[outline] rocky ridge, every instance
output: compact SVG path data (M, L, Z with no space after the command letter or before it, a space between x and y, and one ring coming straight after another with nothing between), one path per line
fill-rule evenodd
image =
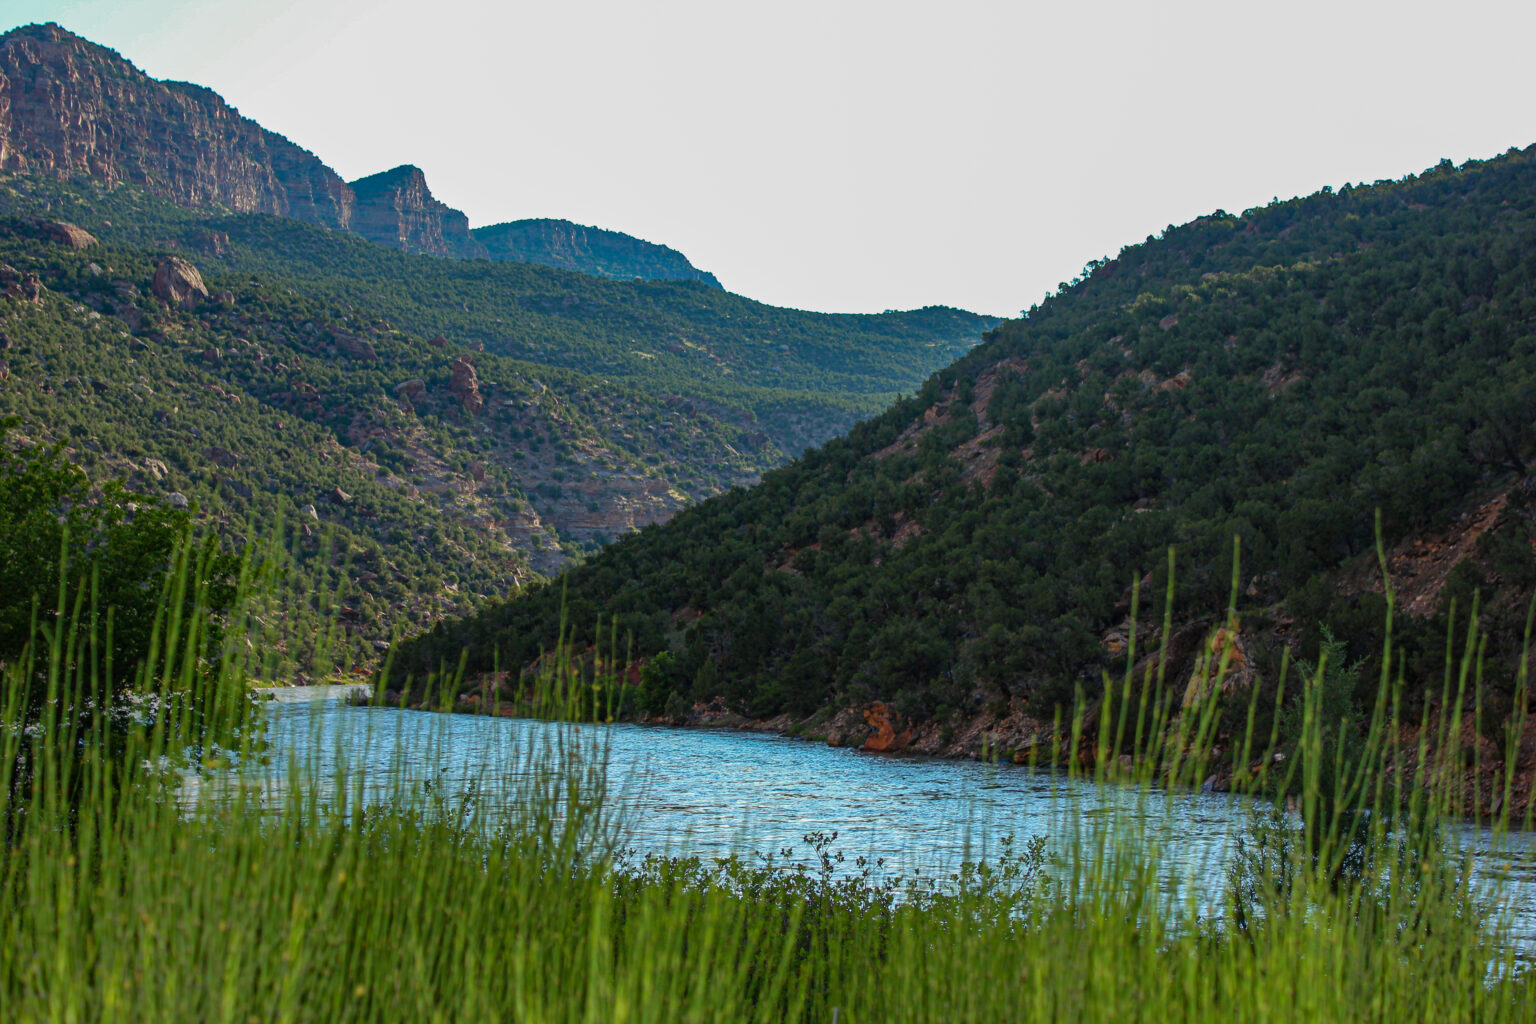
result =
M351 189L313 154L244 117L211 91L194 85L153 80L117 54L52 24L22 26L0 37L0 170L48 174L63 179L84 175L110 185L122 182L138 185L184 205L291 216L336 228L348 228L355 204Z
M536 263L619 280L694 280L716 288L722 287L713 274L695 268L683 254L669 247L645 241L623 233L585 226L558 219L528 219L476 228L473 233L492 259Z
M486 257L487 249L471 234L465 214L442 203L431 194L421 169L412 165L403 165L349 183L357 202L351 229L371 241L402 250L462 258Z
M470 231L467 215L434 198L419 167L404 165L348 183L311 152L245 117L213 91L197 85L152 79L117 53L50 23L22 26L0 36L0 171L48 175L64 180L85 176L107 185L132 184L189 208L286 216L353 233L388 247L443 257L531 261L618 279L687 279L719 286L713 275L697 270L674 250L617 233L555 221L523 221ZM73 235L59 240L76 246L89 243Z

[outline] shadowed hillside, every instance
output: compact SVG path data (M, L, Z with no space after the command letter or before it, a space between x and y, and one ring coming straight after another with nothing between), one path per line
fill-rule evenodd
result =
M1439 693L1452 600L1465 614L1477 592L1487 644L1484 725L1493 730L1512 706L1514 665L1536 570L1532 464L1536 437L1536 150L1458 167L1445 163L1412 179L1331 191L1234 215L1219 211L1087 266L1082 276L876 418L747 489L716 498L622 542L557 581L460 623L445 624L403 647L397 666L421 679L467 649L471 671L527 663L555 642L563 604L579 645L613 622L641 659L661 659L644 712L678 714L713 697L746 716L826 716L842 708L865 708L851 742L891 724L899 741L956 753L978 740L982 720L1023 744L1080 690L1091 697L1135 655L1140 679L1166 639L1171 685L1185 687L1193 657L1208 641L1244 669L1231 685L1274 687L1282 653L1316 658L1321 628L1332 629L1352 658L1378 654L1385 607L1374 547L1378 510L1395 588L1401 592L1397 645L1411 702ZM1242 545L1236 620L1227 619L1235 539ZM1136 599L1142 619L1132 652L1129 614ZM1177 554L1169 609L1169 547Z

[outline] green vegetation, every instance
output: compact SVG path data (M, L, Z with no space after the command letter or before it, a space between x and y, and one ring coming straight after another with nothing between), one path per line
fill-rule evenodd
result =
M333 309L382 320L419 338L445 336L455 350L482 344L487 353L586 374L582 387L617 390L612 400L622 403L631 389L653 397L674 395L721 404L720 420L755 424L791 452L846 428L856 416L871 415L920 383L928 372L966 351L996 320L944 307L874 315L820 314L772 307L692 281L618 282L533 264L439 259L402 253L292 219L264 216L209 217L132 189L18 176L5 181L4 205L14 211L72 221L106 238L161 252L168 244L197 260L205 273L229 273L222 286L237 290L242 279L256 274L270 291L289 292L327 313ZM795 417L816 417L823 425L808 429Z
M840 317L773 309L700 285L608 282L542 267L409 256L313 226L271 217L209 218L132 189L13 176L0 181L0 263L39 279L38 299L0 297L0 413L19 416L24 440L65 444L67 456L97 478L122 477L138 492L193 505L232 538L283 521L292 534L289 597L273 606L272 676L371 662L395 632L419 630L446 613L463 613L686 503L752 480L792 451L842 430L971 344L990 321L948 309L875 317ZM156 261L181 252L198 265L211 296L191 309L171 307L152 292ZM49 240L38 218L78 220L101 239L82 251Z
M1535 568L1536 513L1528 464L1536 454L1536 149L1482 162L1190 222L1100 262L879 417L743 490L704 503L612 546L560 579L458 623L445 623L401 648L395 669L423 680L466 653L469 672L527 664L554 641L563 605L581 645L597 623L632 637L637 659L671 652L673 690L689 703L720 695L749 716L797 715L881 699L912 721L963 721L991 706L1048 723L1081 692L1092 700L1127 665L1126 616L1138 597L1167 628L1143 637L1143 650L1166 644L1181 671L1218 621L1191 617L1223 603L1239 538L1245 564L1238 645L1273 717L1280 662L1287 653L1315 660L1327 626L1369 683L1380 667L1381 579L1374 552L1377 509L1395 581L1411 591L1398 625L1398 650L1412 708L1436 703L1452 606L1480 596L1491 684L1480 728L1496 734L1515 707L1513 680ZM1177 549L1177 585L1168 588L1168 548Z
M1286 768L1252 727L1234 766L1259 765L1245 788L1295 795L1304 820L1260 819L1216 914L1185 887L1171 890L1138 824L1211 768L1210 735L1222 716L1220 670L1210 699L1184 710L1164 678L1117 682L1095 728L1074 715L1070 743L1097 748L1097 785L1129 787L1145 810L1103 830L1064 808L1043 837L925 885L839 868L828 836L809 834L813 865L651 858L638 863L617 853L625 810L606 787L604 731L554 723L523 749L486 751L484 775L470 793L432 786L432 766L401 763L388 792L365 789L363 773L321 771L323 749L264 769L250 731L223 753L242 767L230 774L211 757L178 758L197 785L164 771L167 729L140 722L118 761L58 730L26 730L16 711L26 680L11 661L0 666L0 743L42 769L24 798L0 786L5 856L0 866L0 994L13 1020L381 1020L414 1019L884 1021L1104 1020L1525 1021L1536 1002L1532 973L1520 963L1509 920L1491 909L1498 890L1472 889L1464 855L1439 839L1438 823L1460 806L1452 779L1462 752L1392 772L1399 687L1382 675L1356 759L1339 779L1334 813L1322 813L1315 767ZM39 638L55 694L91 678L92 629L84 617ZM1318 751L1331 727L1315 714L1326 663L1305 684L1302 749ZM391 730L370 723L403 712L361 708L353 712L379 743ZM176 693L179 681L145 668L138 691ZM242 682L238 658L222 659L218 678L228 688ZM71 805L58 795L71 774L86 798ZM1473 659L1464 660L1457 685L1478 688ZM195 626L178 641L202 651L207 638ZM77 658L51 657L60 644Z

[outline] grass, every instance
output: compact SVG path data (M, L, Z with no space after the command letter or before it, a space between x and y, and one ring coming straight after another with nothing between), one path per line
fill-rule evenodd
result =
M1458 721L1418 723L1419 749L1401 750L1400 679L1385 671L1367 729L1346 743L1319 713L1330 674L1326 661L1301 674L1301 734L1288 760L1274 759L1278 736L1250 736L1230 757L1241 790L1272 795L1295 812L1259 815L1222 895L1164 888L1159 853L1133 817L1098 831L1063 813L1043 839L929 885L838 871L822 837L820 865L796 871L743 860L625 859L618 849L625 806L608 791L604 731L557 720L521 749L491 751L473 793L433 787L430 757L400 762L386 785L366 782L339 747L329 770L313 745L302 759L264 756L257 722L212 727L244 684L242 658L226 657L199 674L169 655L140 670L133 715L108 715L94 635L104 618L61 598L62 615L28 658L4 666L0 808L0 1001L6 1021L94 1021L881 1021L1527 1021L1536 1016L1536 982L1442 827L1460 809ZM1090 768L1068 768L1156 807L1166 791L1195 787L1211 770L1221 691L1186 709L1155 676L1108 685L1106 702L1063 723L1060 755L1091 748ZM161 650L202 651L211 623L167 615ZM1471 706L1479 683L1475 625L1449 679ZM571 658L552 657L543 693L574 707ZM27 678L41 671L50 680L46 707L24 707Z

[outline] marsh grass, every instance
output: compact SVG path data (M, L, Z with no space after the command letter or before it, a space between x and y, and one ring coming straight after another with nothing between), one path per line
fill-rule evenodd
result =
M1216 742L1222 687L1183 707L1162 672L1114 681L1098 704L1080 701L1051 760L1099 786L1119 788L1147 806L1197 787L1224 763L1237 790L1281 809L1259 815L1222 893L1167 886L1161 849L1132 817L1093 829L1064 812L1046 834L922 886L841 866L827 836L809 836L816 857L808 868L755 859L626 858L620 850L624 805L607 787L605 733L575 720L605 717L622 686L601 690L569 650L547 659L537 698L554 723L521 749L489 751L478 782L466 790L434 785L431 744L402 755L386 780L364 776L347 751L268 752L245 707L239 621L224 622L225 654L208 660L207 643L218 623L167 611L157 655L139 669L131 711L116 715L94 683L104 615L66 594L74 609L19 662L5 666L0 772L31 764L34 784L0 787L6 829L0 874L0 1004L7 1021L904 1021L1091 1020L1527 1021L1536 1016L1536 988L1495 905L1498 892L1475 890L1464 852L1445 838L1444 824L1484 802L1466 790L1459 712L1406 724L1399 715L1402 678L1389 649L1376 702L1360 732L1346 735L1323 715L1326 659L1285 681L1302 689L1300 733L1283 761L1279 731L1257 737L1250 703L1247 736L1224 754ZM1474 616L1447 674L1447 708L1477 707L1479 648ZM48 672L48 707L23 708L26 680ZM382 727L362 741L390 743Z

